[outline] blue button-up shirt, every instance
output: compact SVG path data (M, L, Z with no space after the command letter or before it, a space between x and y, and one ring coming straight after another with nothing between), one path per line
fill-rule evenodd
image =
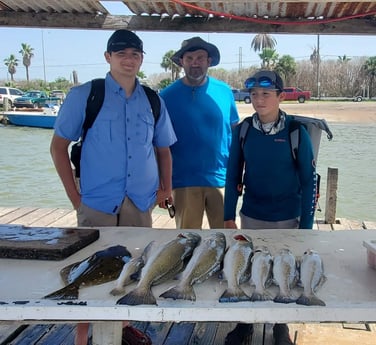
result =
M117 214L123 201L126 196L130 198L139 210L145 211L154 205L159 184L158 168L155 154L154 147L169 147L177 140L166 108L162 99L160 117L155 127L151 106L145 93L138 81L132 95L127 99L124 91L108 72L105 81L105 96L103 105L92 127L88 131L82 147L80 184L83 203L92 208L110 214ZM73 141L77 141L82 133L87 98L90 92L91 81L82 85L72 88L61 107L55 125L55 132L58 136Z

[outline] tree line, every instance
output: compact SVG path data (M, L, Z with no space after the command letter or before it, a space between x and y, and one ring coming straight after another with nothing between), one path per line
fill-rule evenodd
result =
M371 98L376 96L376 56L351 59L347 56L338 56L338 59L322 61L318 47L314 47L308 60L297 61L290 55L279 55L276 49L277 41L272 35L260 33L254 36L250 45L260 58L260 65L234 70L227 70L219 68L213 68L209 70L209 74L224 81L234 88L242 89L244 81L259 68L274 70L280 74L286 86L293 86L312 91L313 97L352 97L358 95ZM137 76L154 89L162 89L177 79L181 77L182 68L172 62L171 57L176 51L170 50L165 53L160 65L166 72L148 79L144 72L140 71ZM40 80L29 82L29 70L34 53L34 48L22 42L20 52L26 72L26 83L18 81L18 87L26 90L30 88L55 89L62 89L66 91L72 86L71 82L64 78L59 78L49 85ZM4 62L11 77L10 85L14 84L14 77L20 60L12 53Z

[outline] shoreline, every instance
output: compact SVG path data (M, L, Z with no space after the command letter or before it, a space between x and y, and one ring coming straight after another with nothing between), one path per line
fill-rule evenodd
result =
M307 116L315 118L324 118L327 122L346 123L369 124L376 124L376 102L369 101L357 102L349 102L343 101L339 102L319 101L308 101L305 103L296 103L284 102L280 104L280 108L288 114ZM242 119L253 114L254 110L252 105L238 102L237 106L240 118Z

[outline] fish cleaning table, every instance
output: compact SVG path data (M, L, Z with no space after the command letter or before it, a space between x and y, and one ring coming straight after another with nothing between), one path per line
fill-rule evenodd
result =
M164 299L157 296L176 283L172 280L152 288L153 293L156 297L158 305L141 305L137 306L117 305L116 301L122 296L112 296L108 294L115 285L115 281L96 286L80 288L78 301L60 301L41 299L46 295L64 286L59 274L60 269L72 263L83 260L97 251L119 244L127 247L134 257L139 255L147 244L152 240L162 244L176 237L182 231L136 228L100 228L100 238L96 241L62 261L51 261L8 259L0 259L0 320L4 322L39 323L64 322L71 323L88 321L93 322L93 344L121 344L122 320L155 321L155 322L180 321L200 322L219 321L259 323L322 322L376 322L376 271L367 265L367 251L362 242L376 239L376 230L349 230L329 232L314 230L218 230L226 235L228 246L236 233L245 233L251 237L255 246L266 245L275 256L281 248L289 248L295 256L300 256L309 248L318 251L323 260L327 281L316 294L327 304L323 307L273 303L273 301L259 302L219 303L218 299L227 286L226 282L213 277L203 283L194 285L197 298L196 302L189 301ZM215 230L191 230L201 235L203 240ZM254 288L248 283L242 285L246 293L251 294ZM126 293L134 288L135 284L126 287ZM273 286L270 291L275 294L278 288ZM294 289L294 294L299 296L301 290Z

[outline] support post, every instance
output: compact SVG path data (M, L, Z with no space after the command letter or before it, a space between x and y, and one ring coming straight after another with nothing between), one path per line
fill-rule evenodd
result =
M326 203L325 208L325 223L330 224L334 224L336 219L336 208L337 198L338 176L338 169L336 168L328 168L327 177Z

